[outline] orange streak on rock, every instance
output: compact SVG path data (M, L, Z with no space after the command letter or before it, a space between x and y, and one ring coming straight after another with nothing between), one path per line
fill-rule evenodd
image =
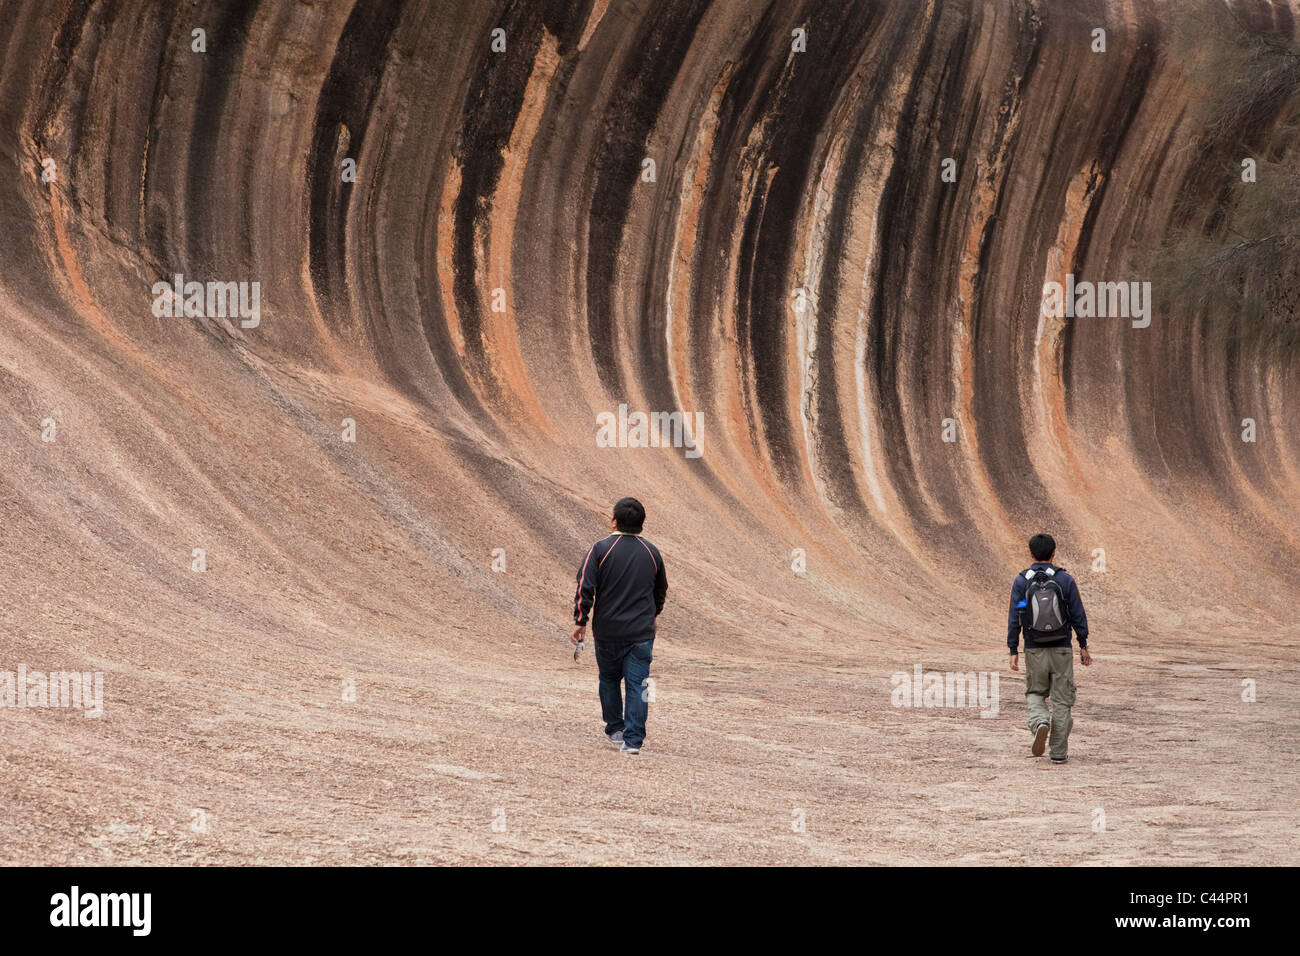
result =
M454 159L449 159L444 177L437 228L437 260L436 265L445 320L458 356L464 358L466 354L465 343L454 292L455 277L453 259L455 224L454 203L461 184L461 168Z
M518 310L512 265L515 220L529 157L530 146L537 133L554 73L559 64L556 38L544 32L510 140L504 154L504 164L499 185L493 197L491 214L484 243L488 251L486 273L491 279L489 286L507 289L507 311L503 313L485 309L484 329L498 369L520 407L519 412L532 428L554 436L555 428L532 386L519 344L516 323L525 319Z

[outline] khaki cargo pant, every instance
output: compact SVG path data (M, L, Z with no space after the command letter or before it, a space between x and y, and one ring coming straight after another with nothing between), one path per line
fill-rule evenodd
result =
M1068 738L1072 724L1071 709L1077 697L1073 671L1073 646L1066 646L1052 648L1026 648L1026 698L1028 713L1028 727L1032 733L1041 722L1050 722L1050 756L1054 758L1067 757ZM1052 709L1049 717L1047 700L1049 696L1052 702Z

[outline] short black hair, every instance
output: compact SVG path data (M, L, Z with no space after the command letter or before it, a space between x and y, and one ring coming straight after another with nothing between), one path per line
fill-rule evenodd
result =
M1044 533L1039 533L1030 538L1028 544L1030 552L1035 559L1042 562L1050 561L1056 551L1056 543L1051 535Z
M645 510L643 506L636 498L626 497L619 500L615 505L613 511L613 517L616 522L618 530L629 533L637 533L641 532L645 517Z

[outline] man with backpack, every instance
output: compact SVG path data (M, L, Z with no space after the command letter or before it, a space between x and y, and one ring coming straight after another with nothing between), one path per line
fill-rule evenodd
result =
M1035 737L1030 751L1034 757L1042 756L1050 732L1050 759L1053 764L1066 764L1068 738L1072 724L1071 711L1076 695L1073 671L1072 629L1079 642L1081 664L1090 667L1092 660L1087 646L1088 624L1076 582L1064 569L1051 563L1057 545L1049 534L1036 534L1028 542L1034 563L1015 578L1011 595L1007 641L1010 651L1010 668L1019 671L1019 639L1023 629L1026 649L1026 695L1029 728ZM1049 717L1048 697L1053 704Z
M644 740L648 715L649 675L655 632L655 619L664 607L667 585L663 560L656 547L640 536L645 516L644 507L635 498L623 498L615 504L610 526L612 533L591 547L578 571L571 642L580 649L589 617L592 625L599 676L599 692L607 739L627 755L638 754ZM621 692L621 683L626 685L626 705Z

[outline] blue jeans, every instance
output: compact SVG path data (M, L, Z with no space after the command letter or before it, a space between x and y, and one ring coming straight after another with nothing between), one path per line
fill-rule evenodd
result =
M599 674L599 692L606 733L611 734L621 730L628 746L640 747L645 737L648 712L649 686L648 682L654 637L643 641L632 643L609 643L595 640L595 653ZM626 684L626 706L621 692L620 681Z

